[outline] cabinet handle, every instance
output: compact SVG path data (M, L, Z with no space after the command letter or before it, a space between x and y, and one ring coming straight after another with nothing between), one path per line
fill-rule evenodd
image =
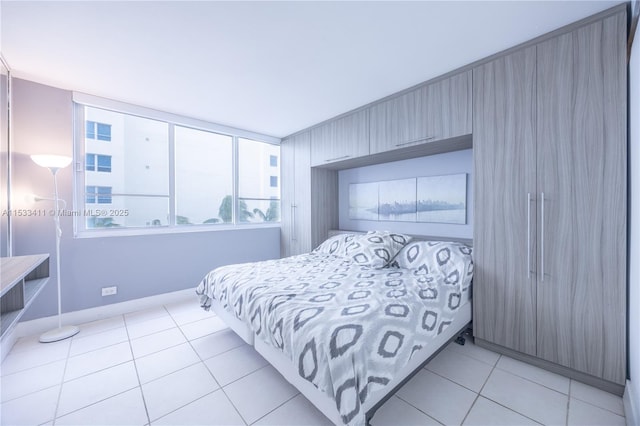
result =
M407 145L423 141L428 141L436 138L434 137L436 136L430 136L428 137L415 139L410 141L399 143L398 143L394 146L398 147Z
M545 231L544 233L545 215L544 201L545 202L544 192L541 192L541 242L541 257L540 261L541 265L541 282L544 282L545 274L544 260L545 258L544 251Z
M526 265L527 271L527 279L531 278L531 232L531 201L532 201L531 197L531 193L527 193L527 267Z
M297 240L295 232L295 218L296 210L295 210L297 206L293 203L291 206L291 215L290 230L291 238L292 242Z
M326 159L325 162L331 162L348 158L350 157L350 155L346 155L344 156L328 159Z

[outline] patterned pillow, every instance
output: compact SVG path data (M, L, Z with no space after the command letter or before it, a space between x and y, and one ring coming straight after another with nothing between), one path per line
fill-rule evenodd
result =
M417 241L406 245L395 258L391 266L407 269L413 269L415 275L427 275L446 285L458 285L461 292L469 287L473 274L472 248L462 243L441 241Z
M371 231L366 234L359 235L345 246L345 254L355 262L360 265L372 267L378 269L387 266L401 249L411 240L411 236L385 231Z
M361 236L358 234L346 233L332 236L319 245L316 249L313 250L313 253L319 253L332 254L343 257L346 256L345 249L352 241Z

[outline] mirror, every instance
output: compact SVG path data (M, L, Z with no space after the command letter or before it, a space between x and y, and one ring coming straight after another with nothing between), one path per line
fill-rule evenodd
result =
M10 187L10 169L11 165L10 158L10 97L11 83L10 70L4 58L0 54L0 257L11 256L11 217L10 213L11 203L10 198L11 194Z

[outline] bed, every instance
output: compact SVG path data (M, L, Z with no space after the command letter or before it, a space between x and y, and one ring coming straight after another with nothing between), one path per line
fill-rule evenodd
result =
M366 424L381 404L430 358L468 326L471 319L471 282L473 267L470 246L461 242L441 241L418 241L409 236L395 233L375 231L364 234L340 233L332 236L310 253L281 259L220 267L208 273L196 288L203 309L212 309L242 338L250 344L327 417L336 424L359 425Z

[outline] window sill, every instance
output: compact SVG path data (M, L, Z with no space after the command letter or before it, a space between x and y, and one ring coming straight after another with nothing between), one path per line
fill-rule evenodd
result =
M281 222L275 223L254 224L238 225L188 225L176 226L114 229L76 231L73 237L77 239L94 238L102 238L157 235L193 233L228 231L238 231L255 229L276 228L281 228Z

